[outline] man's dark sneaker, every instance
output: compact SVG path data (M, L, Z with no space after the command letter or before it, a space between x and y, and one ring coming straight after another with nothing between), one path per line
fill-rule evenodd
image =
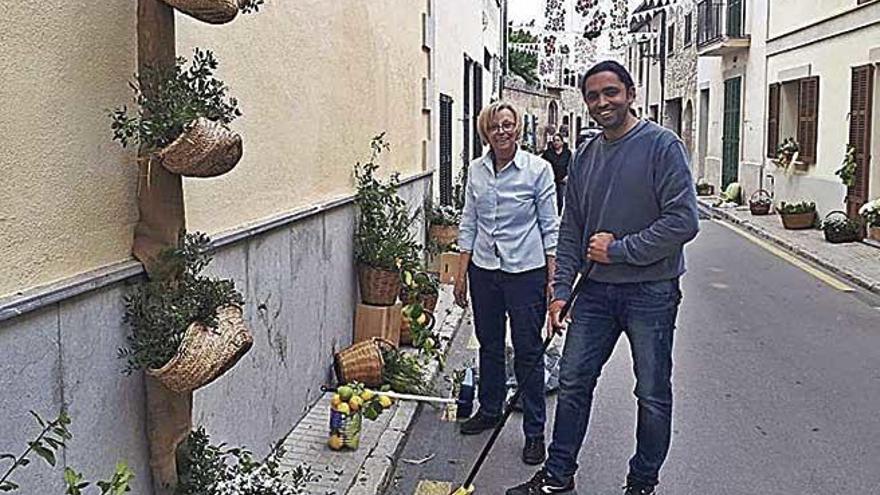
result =
M546 455L546 451L544 442L542 438L530 439L527 438L523 449L522 456L523 462L529 465L538 465L544 462Z
M655 487L651 485L640 484L636 483L629 483L623 487L625 490L624 495L650 495L654 494Z
M475 415L461 424L460 429L461 434L468 435L475 435L491 429L495 428L500 420L500 416L489 416L479 410Z
M558 494L564 494L571 493L574 489L574 480L572 479L567 482L563 482L553 477L546 469L542 469L535 474L532 479L522 484L507 490L505 495L535 495Z

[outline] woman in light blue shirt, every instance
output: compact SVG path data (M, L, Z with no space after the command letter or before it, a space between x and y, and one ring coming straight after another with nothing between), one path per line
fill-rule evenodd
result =
M508 102L497 102L483 109L478 118L478 130L482 140L491 150L470 164L458 243L461 250L461 261L454 292L457 304L465 308L469 291L472 300L476 332L480 345L479 411L461 426L462 434L476 434L494 427L500 418L506 393L505 360L506 323L509 317L514 350L514 366L518 382L523 389L523 428L526 440L523 452L523 461L534 466L545 459L544 428L546 413L543 376L537 372L527 384L522 381L530 366L543 366L541 334L545 319L550 285L555 269L555 254L559 225L556 208L554 174L548 162L519 148L522 117L517 108Z

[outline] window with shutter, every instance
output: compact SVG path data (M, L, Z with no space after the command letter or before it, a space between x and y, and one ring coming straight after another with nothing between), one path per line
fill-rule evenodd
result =
M769 88L768 130L767 156L770 158L775 158L777 149L779 142L780 93L781 85L778 83L772 83Z
M869 171L870 165L870 149L871 121L874 68L871 64L852 68L851 97L849 120L849 144L855 148L856 171L854 185L848 189L847 200L849 213L853 214L868 198Z
M452 98L444 94L440 94L439 153L439 197L441 205L452 205L452 200L452 114L453 102Z
M799 153L799 160L807 164L812 164L816 163L817 141L818 105L819 95L819 80L818 76L801 79L799 84L797 133L800 152Z

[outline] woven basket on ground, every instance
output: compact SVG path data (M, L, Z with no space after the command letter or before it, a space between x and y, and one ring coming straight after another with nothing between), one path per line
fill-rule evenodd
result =
M242 317L242 309L237 306L225 306L217 310L217 329L211 329L198 322L192 323L187 329L176 355L160 369L148 369L146 373L154 377L170 390L179 393L189 392L208 384L230 369L253 346L253 338Z
M769 214L771 207L771 196L766 190L760 189L752 194L749 201L749 206L751 214L757 216Z
M223 124L200 117L189 124L182 134L170 144L158 152L156 156L165 168L170 172L184 176L195 177L214 177L228 172L234 168L241 158L242 154L242 140L240 136Z
M457 242L459 231L459 227L455 225L431 225L429 229L429 239L433 240L438 244L442 246L447 246L456 242Z
M382 354L383 347L388 348L396 348L394 344L384 339L374 338L353 345L335 354L334 364L337 380L342 383L360 382L368 386L376 387L382 384L382 372L384 365Z
M358 271L359 282L361 293L361 297L364 304L380 306L389 306L396 303L401 286L400 276L398 272L394 271L378 269L365 265L360 265Z
M238 0L162 0L167 4L184 13L204 22L212 24L222 24L230 22L235 18L239 11Z
M863 226L859 221L849 218L846 213L840 210L835 210L828 213L822 223L822 228L826 241L830 243L847 243L860 241L863 237Z
M796 230L809 229L814 225L816 217L815 211L814 212L791 214L780 214L784 228L790 230Z

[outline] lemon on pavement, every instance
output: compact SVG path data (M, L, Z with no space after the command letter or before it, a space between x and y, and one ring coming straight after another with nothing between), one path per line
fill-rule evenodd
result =
M393 404L393 402L391 398L387 396L383 395L379 397L379 402L382 407L387 409L389 407Z
M343 402L337 406L337 410L340 414L345 415L351 414L351 410L348 404L349 403Z
M343 440L340 436L336 435L331 435L328 440L328 446L333 450L338 450L342 449L343 445Z
M360 396L356 395L350 399L348 403L350 408L352 412L357 412L363 404L364 401L362 400Z
M363 390L365 391L361 392L360 397L364 402L368 402L369 401L375 397L375 393L373 391L369 390Z
M331 406L335 408L336 407L342 402L341 397L337 394L333 394L332 398L331 399Z

